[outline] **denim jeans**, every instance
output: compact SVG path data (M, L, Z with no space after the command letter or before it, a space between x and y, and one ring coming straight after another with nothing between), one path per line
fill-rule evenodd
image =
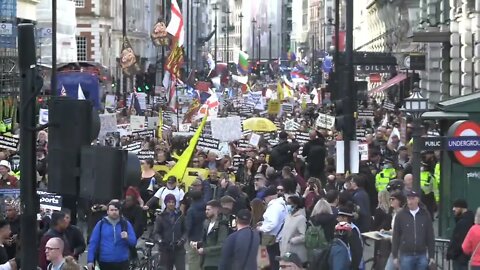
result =
M400 269L405 270L423 270L427 269L428 265L428 260L425 253L422 255L409 255L411 256L405 255L401 255L400 258Z
M453 270L468 270L468 266L463 263L456 260L453 260L452 262Z

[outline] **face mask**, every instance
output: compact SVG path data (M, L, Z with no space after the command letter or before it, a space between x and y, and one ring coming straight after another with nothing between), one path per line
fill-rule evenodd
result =
M287 208L288 213L292 213L294 209L292 205L288 205L286 206Z

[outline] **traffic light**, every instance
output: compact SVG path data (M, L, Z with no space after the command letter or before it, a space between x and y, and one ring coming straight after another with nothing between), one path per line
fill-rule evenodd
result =
M137 74L136 77L136 87L137 85L136 90L138 92L144 92L145 83L144 78L144 74Z
M50 100L49 107L49 129L48 136L49 142L48 165L48 173L49 177L48 184L48 191L64 195L78 195L80 174L80 155L82 146L89 146L91 142L97 138L100 128L100 120L98 114L93 107L91 101L87 100L76 100L64 97L58 97Z
M335 101L335 129L338 131L343 131L345 127L345 110L346 100L347 99L343 98Z

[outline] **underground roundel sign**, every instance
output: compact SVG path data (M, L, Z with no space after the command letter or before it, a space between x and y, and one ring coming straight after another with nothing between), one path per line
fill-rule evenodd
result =
M447 146L448 150L453 152L453 154L458 162L464 166L468 167L478 165L480 164L480 125L473 121L462 120L454 123L449 129L448 133Z

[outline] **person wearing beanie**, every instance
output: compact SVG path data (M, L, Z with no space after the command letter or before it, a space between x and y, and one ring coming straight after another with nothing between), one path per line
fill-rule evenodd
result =
M462 244L468 232L474 223L474 215L472 211L468 210L467 202L463 199L458 199L454 201L452 210L454 215L455 221L455 226L452 232L449 245L447 251L447 259L452 261L454 270L461 269L467 269L468 265L469 257L463 253Z
M185 219L181 212L176 208L177 200L176 196L173 194L167 194L163 202L165 206L165 211L156 218L153 232L154 238L162 243L159 249L161 256L160 263L165 269L172 270L175 265L175 269L181 270L185 270L185 256L186 254L184 246L186 237L186 232Z

